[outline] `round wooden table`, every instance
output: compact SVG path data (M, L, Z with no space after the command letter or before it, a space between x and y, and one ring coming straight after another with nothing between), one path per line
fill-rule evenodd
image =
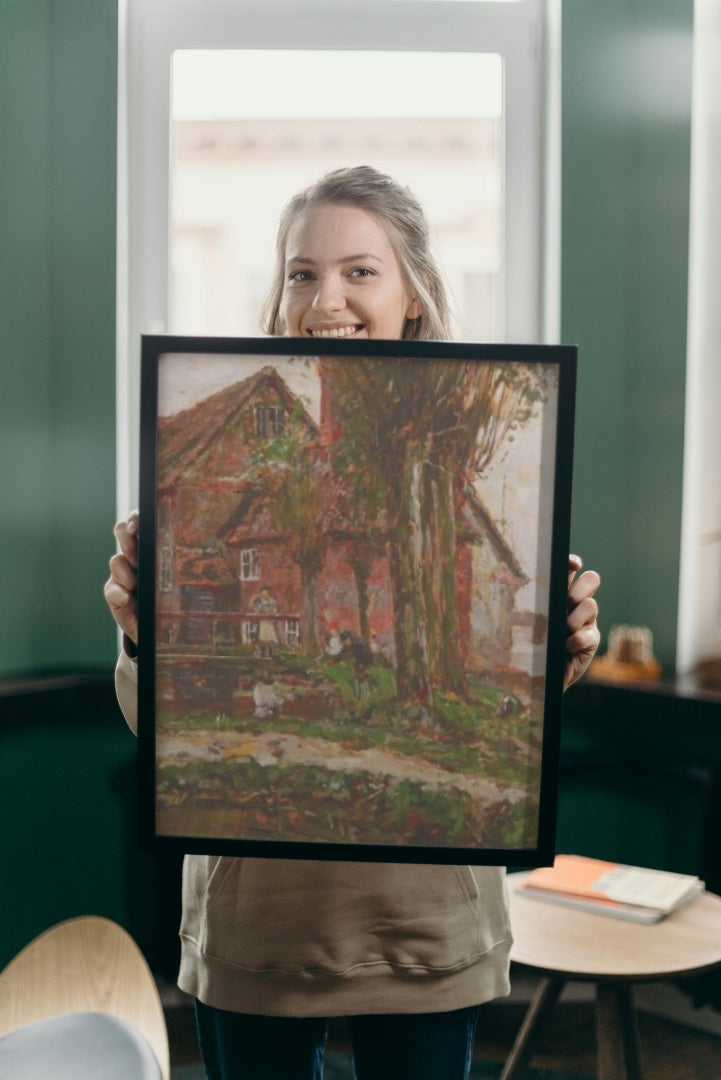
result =
M577 910L528 897L516 886L527 875L510 873L508 879L514 944L511 953L512 961L542 975L541 979L503 1071L500 1080L520 1080L531 1058L535 1037L542 1022L558 998L567 980L594 982L596 989L596 1021L599 1080L642 1080L637 1028L632 999L632 984L693 975L721 966L721 898L707 891L658 923L644 924Z

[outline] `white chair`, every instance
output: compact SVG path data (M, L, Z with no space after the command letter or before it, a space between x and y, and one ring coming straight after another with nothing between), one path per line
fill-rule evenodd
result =
M110 920L94 916L84 916L57 924L34 939L0 972L0 1076L18 1080L148 1080L170 1080L168 1037L164 1014L155 982L141 951L125 930Z

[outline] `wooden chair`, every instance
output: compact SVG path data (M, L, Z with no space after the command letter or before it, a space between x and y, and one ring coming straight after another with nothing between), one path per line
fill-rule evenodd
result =
M78 1078L100 1075L97 1071L83 1071L98 1047L114 1047L102 1069L102 1076L121 1076L141 1080L154 1075L164 1080L169 1080L170 1070L168 1040L164 1014L153 976L133 939L117 924L103 917L83 916L57 924L34 939L0 972L0 1075L3 1071L3 1057L12 1062L13 1076L22 1076L26 1060L42 1051L43 1040L64 1058L64 1069L68 1070L67 1053L78 1054L77 1068L56 1074ZM43 1072L48 1080L53 1080L54 1072Z

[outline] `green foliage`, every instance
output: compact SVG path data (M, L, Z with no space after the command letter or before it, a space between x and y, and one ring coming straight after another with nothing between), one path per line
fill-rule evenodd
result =
M246 763L210 762L163 766L158 787L159 803L164 815L181 806L189 816L184 827L204 836L203 815L209 811L235 811L241 835L261 838L283 828L295 839L373 843L448 844L467 847L515 847L529 844L527 808L511 806L505 799L481 812L469 796L455 789L430 789L415 781L375 775L360 771L342 772L312 766L284 765L261 766L251 760Z
M324 657L311 660L297 653L284 652L272 661L263 661L282 689L285 678L295 687L275 716L254 717L249 696L230 707L185 710L164 705L157 717L158 724L171 730L212 731L245 730L249 735L272 731L340 743L352 751L375 748L437 766L447 771L486 777L503 785L526 788L531 780L537 779L540 762L539 748L532 738L533 724L528 709L506 717L501 711L505 691L471 680L468 699L449 693L435 693L432 706L397 702L393 669L386 663L376 661L360 679L349 661Z

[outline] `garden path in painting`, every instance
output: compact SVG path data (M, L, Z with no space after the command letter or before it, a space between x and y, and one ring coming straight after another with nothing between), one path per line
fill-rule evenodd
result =
M423 706L398 707L390 666L379 659L368 670L364 686L359 688L354 667L342 659L321 659L302 665L298 656L280 654L271 661L235 658L213 661L184 658L181 679L171 657L162 682L166 700L159 705L157 736L157 823L160 834L349 843L393 843L425 846L512 847L532 844L537 826L537 802L530 794L540 766L541 704L528 697L529 681L506 676L506 688L476 685L471 703L449 696L435 703L433 715ZM207 689L205 709L197 699L191 709L181 703L190 682ZM260 672L264 686L272 687L272 706L255 704L252 691ZM215 698L217 688L224 688L224 698Z

